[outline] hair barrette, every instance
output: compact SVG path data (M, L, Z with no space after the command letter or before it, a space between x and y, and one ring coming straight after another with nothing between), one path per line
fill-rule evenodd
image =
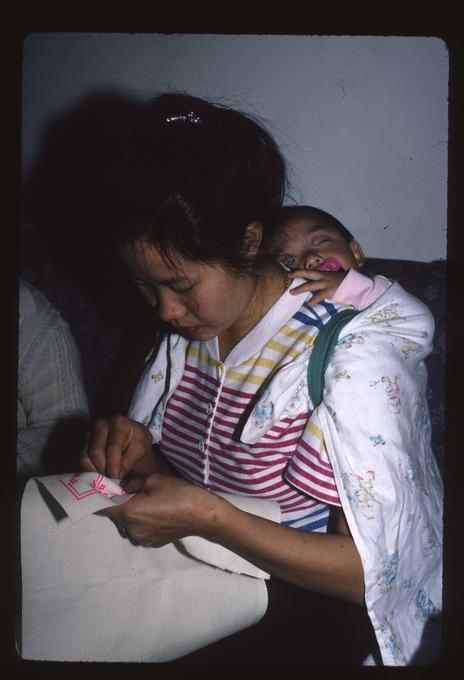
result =
M165 121L167 123L174 123L179 122L186 123L199 124L202 122L200 117L194 111L190 111L186 114L183 114L166 116Z

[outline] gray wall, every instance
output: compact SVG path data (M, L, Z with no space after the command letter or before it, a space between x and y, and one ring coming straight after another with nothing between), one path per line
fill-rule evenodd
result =
M183 89L194 95L221 98L224 103L261 115L277 138L292 169L293 199L327 209L347 225L361 242L367 254L374 257L401 258L423 261L446 257L447 201L447 142L448 55L446 45L439 38L427 37L194 35L50 33L32 33L24 43L23 98L23 170L26 174L36 156L45 125L53 116L67 111L85 95L113 87L125 94L145 98L156 90Z

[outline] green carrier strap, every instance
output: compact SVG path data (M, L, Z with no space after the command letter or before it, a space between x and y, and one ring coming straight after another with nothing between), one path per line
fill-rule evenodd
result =
M356 309L346 309L338 313L330 319L330 321L323 326L316 337L308 365L307 378L309 395L315 408L321 403L322 399L324 384L324 375L333 353L338 340L341 329L355 316L359 313Z

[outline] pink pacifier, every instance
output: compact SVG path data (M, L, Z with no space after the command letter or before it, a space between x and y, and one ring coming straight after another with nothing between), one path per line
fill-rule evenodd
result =
M318 269L320 271L338 271L343 270L343 266L341 264L336 258L330 257L328 257Z

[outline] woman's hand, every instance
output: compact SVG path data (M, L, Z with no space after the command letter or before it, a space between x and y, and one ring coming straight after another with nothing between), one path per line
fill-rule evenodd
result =
M127 492L137 494L123 504L103 509L96 514L111 518L119 528L124 530L130 540L146 547L159 547L186 536L200 536L226 547L268 572L304 588L363 604L364 583L362 565L352 538L343 531L333 534L323 534L291 528L240 510L223 498L203 488L176 477L159 474L153 474L143 479L134 479L121 484Z
M160 547L172 541L188 535L200 535L205 537L214 531L219 505L226 502L221 498L203 488L179 478L158 474L153 474L143 478L133 479L121 484L127 493L136 495L121 505L100 510L97 514L111 518L120 528L124 528L128 536L133 542L148 547Z
M299 269L288 273L289 279L302 278L308 279L306 283L302 284L291 290L291 294L295 295L307 292L314 292L313 296L307 303L312 306L325 299L332 299L335 292L346 274L346 271L324 271L303 269Z
M98 419L88 436L80 458L81 467L87 471L96 471L114 479L121 479L130 471L136 474L148 474L155 471L162 471L156 461L151 435L148 429L140 423L122 416L116 416L108 419Z

